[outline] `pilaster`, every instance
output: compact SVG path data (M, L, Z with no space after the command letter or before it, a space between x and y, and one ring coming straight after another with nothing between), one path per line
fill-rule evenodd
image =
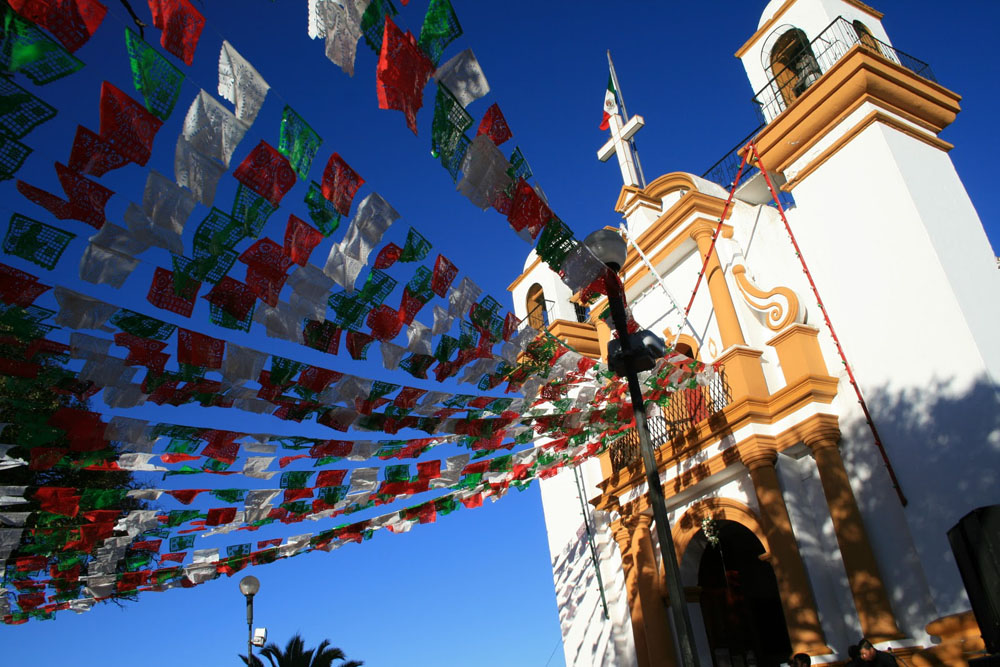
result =
M742 345L746 343L741 329L728 285L716 251L712 246L713 228L709 225L692 225L690 236L696 242L702 258L708 257L704 278L707 283L721 336L723 347L727 348L733 345Z
M639 587L640 574L636 562L636 555L633 548L633 535L636 523L635 517L625 516L615 520L611 524L613 536L619 547L621 553L634 642L638 667L650 667L646 637L644 618Z
M770 561L774 570L793 653L801 652L813 655L833 654L833 649L827 646L811 587L792 527L775 468L777 450L774 443L766 441L764 437L756 436L740 446L741 458L749 471L758 503L761 523L770 547Z
M906 636L898 628L866 530L838 448L839 432L818 434L805 439L815 459L843 561L863 632L866 638L875 643Z

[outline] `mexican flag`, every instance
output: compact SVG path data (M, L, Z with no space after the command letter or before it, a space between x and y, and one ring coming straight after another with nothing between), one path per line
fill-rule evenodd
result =
M599 129L606 130L609 128L609 119L611 115L618 113L617 98L617 92L614 86L613 80L610 73L604 101L603 116Z

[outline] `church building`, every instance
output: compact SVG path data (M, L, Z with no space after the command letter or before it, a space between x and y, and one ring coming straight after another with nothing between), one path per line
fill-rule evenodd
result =
M1000 270L984 229L939 133L957 119L960 97L937 82L926 64L896 49L881 24L883 14L857 0L770 0L753 35L738 50L765 124L715 169L699 177L679 170L644 182L626 138L642 121L611 115L612 138L599 156L617 159L625 183L614 205L629 252L621 274L633 319L681 352L720 369L709 385L676 392L668 406L647 413L686 599L669 601L637 438L621 437L599 459L540 483L567 665L679 665L669 605L686 604L701 667L760 667L782 664L797 651L810 654L813 664L849 661L848 647L863 637L901 657L905 666L963 665L985 646L946 533L971 511L1000 501ZM510 289L516 314L593 357L604 356L611 333L599 317L607 301L582 309L556 275L532 253ZM686 317L693 277L705 271Z

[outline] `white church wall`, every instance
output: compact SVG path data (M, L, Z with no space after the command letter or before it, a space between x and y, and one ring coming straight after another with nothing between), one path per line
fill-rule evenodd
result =
M1000 293L1000 271L997 267L996 256L975 209L950 159L946 153L886 128L880 128L904 176L907 188L949 283L981 357L994 384L1000 382L1000 347L997 343L996 332L1000 330L1000 301L982 296Z
M779 456L776 468L784 494L791 524L809 579L827 644L838 652L831 660L845 659L848 644L856 643L862 632L853 603L845 567L841 557L829 512L825 511L826 503L814 461L808 455L798 460L784 454Z
M650 283L646 296L631 303L633 317L640 326L662 336L668 327L674 335L683 324L681 332L694 338L702 352L701 360L710 360L722 352L721 340L707 287L703 282L688 318L688 324L684 324L683 311L672 307L669 299L659 286ZM685 307L693 288L692 278L701 270L701 258L693 244L686 253L682 250L656 267L667 288L681 310Z
M564 470L553 477L540 482L540 486L556 595L559 610L565 659L567 666L586 667L610 664L636 665L635 651L621 559L606 516L595 511L591 525L601 573L600 582L595 569L575 475L572 470ZM596 484L601 478L599 461L591 460L579 467L585 489L583 502L599 494ZM604 591L604 602L601 597L601 587ZM608 614L605 618L604 603Z
M956 195L916 180L900 166L908 160L915 166L941 173L940 165L901 152L898 140L886 138L896 130L874 126L867 128L796 187L795 193L800 213L812 219L794 230L862 387L896 471L911 501L906 513L940 614L958 612L968 606L944 533L968 510L997 498L998 449L996 442L996 395L994 387L975 383L984 374L983 361L922 217L941 214L910 194L917 182L946 198ZM956 218L953 212L947 225L979 225L978 220ZM926 475L930 465L937 474Z
M872 15L860 9L855 5L839 0L818 0L818 4L822 6L827 16L829 16L831 21L838 16L844 17L847 21L852 22L856 20L864 24L875 38L891 46L891 42L881 22Z
M511 296L514 306L514 314L523 320L528 314L527 297L529 290L536 284L541 286L546 304L547 317L550 323L555 319L576 321L575 311L570 300L572 293L555 272L542 262L535 263L537 256L533 249L529 254L525 264L525 270L532 267L511 292Z

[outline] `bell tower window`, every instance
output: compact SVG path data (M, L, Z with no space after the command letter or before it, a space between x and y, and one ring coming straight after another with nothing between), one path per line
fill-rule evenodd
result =
M854 20L852 24L861 44L865 47L881 55L882 53L878 41L872 34L865 24L858 20Z
M770 54L770 65L774 76L773 84L777 89L777 93L786 108L822 75L813 52L804 32L797 28L792 28L780 36Z
M527 317L529 325L533 328L541 330L546 326L547 320L547 314L544 294L541 285L536 283L528 290L526 300Z

